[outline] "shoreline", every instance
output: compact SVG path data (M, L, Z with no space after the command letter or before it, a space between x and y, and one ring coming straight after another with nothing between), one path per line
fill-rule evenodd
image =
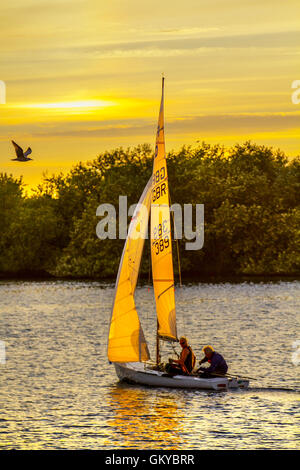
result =
M216 284L220 283L239 283L250 282L258 283L263 282L300 281L300 275L280 274L250 275L234 275L210 275L209 276L193 275L186 276L182 274L182 286L194 283L205 283L209 284L212 283ZM101 282L109 284L115 283L116 277L105 277L65 276L65 277L46 274L31 274L26 273L17 275L15 274L6 274L4 275L0 274L0 282L13 281L43 282L56 281L64 281L68 282L72 281L81 282ZM138 283L140 286L149 285L149 280L148 276L140 276ZM179 282L175 274L175 283L177 286ZM150 283L152 286L152 281Z

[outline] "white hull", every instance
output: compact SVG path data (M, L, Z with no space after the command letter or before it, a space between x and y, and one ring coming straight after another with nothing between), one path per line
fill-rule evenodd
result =
M221 390L227 390L229 386L229 381L227 377L207 379L194 376L177 375L171 376L164 372L154 370L146 366L142 363L114 363L117 375L120 380L129 382L139 384L157 387L166 387L190 389Z
M218 390L216 391L231 389L247 389L249 385L249 380L234 379L236 378L228 379L227 377L207 379L194 376L177 375L171 376L163 372L154 370L142 363L137 362L135 363L114 363L117 375L121 381L157 387L165 387L191 389Z

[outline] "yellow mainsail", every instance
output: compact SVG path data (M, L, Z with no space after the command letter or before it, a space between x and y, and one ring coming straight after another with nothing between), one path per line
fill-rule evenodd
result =
M134 296L144 243L148 227L149 212L151 199L152 179L151 177L135 209L129 228L128 234L123 251L116 283L116 289L109 334L108 347L108 359L112 362L128 362L147 361L150 357L147 345L139 319L135 304Z
M158 336L163 339L177 341L175 302L173 265L172 252L172 245L170 216L169 203L169 192L167 170L167 165L165 153L164 124L164 77L162 83L162 94L156 139L156 144L153 168L152 181L151 212L151 248L152 270L154 290L158 323Z

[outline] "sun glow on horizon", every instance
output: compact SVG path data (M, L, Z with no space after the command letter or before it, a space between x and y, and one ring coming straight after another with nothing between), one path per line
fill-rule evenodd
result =
M179 1L156 2L158 10L150 3L131 0L130 4L116 0L108 2L90 2L63 0L53 2L33 0L17 0L0 6L2 23L1 62L1 79L6 84L6 103L0 104L0 170L23 176L29 185L37 184L44 170L67 172L76 162L91 160L103 151L154 142L161 92L161 73L166 77L165 102L166 148L178 150L184 145L194 145L198 140L228 146L248 140L282 149L289 157L299 155L299 123L300 103L297 107L292 101L292 83L299 78L299 18L300 4L295 0L287 0L283 3L267 0L263 2L243 1L236 7L236 0L203 2L189 1L191 8ZM12 139L25 148L30 145L33 152L33 160L25 165L10 160ZM21 22L15 22L16 5Z
M81 100L77 101L54 102L42 103L24 103L12 105L10 106L14 108L41 109L59 109L82 108L100 108L113 106L117 106L119 104L113 101L97 100Z

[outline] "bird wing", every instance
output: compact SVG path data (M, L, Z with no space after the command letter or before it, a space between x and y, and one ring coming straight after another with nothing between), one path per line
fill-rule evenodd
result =
M30 153L31 155L32 151L30 147L28 147L28 148L24 153L24 157L27 157Z
M13 141L12 142L13 146L14 144L15 152L16 154L19 159L23 159L24 158L23 149L17 144Z

